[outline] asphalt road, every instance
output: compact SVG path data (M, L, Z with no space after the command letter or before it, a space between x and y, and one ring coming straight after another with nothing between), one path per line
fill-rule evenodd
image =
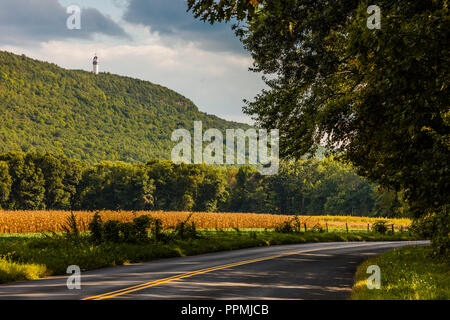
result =
M60 276L30 281L18 282L7 285L0 285L0 299L69 299L73 300L86 299L90 300L125 299L346 299L350 295L356 269L359 264L370 256L407 245L425 245L428 241L415 241L411 242L345 242L300 244L254 248L179 258L166 259L150 262L84 272L81 275L81 289L69 290L66 285L68 276Z

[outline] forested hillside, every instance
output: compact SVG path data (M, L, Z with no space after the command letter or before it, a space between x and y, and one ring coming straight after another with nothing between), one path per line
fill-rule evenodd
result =
M169 89L149 82L102 72L96 76L86 71L66 70L55 65L6 52L0 51L0 152L15 151L34 151L60 154L92 164L104 160L119 160L127 162L145 162L152 158L169 159L174 143L170 141L172 131L178 128L193 129L193 120L202 121L204 128L212 127L223 131L227 128L245 128L245 125L226 121L199 111L192 101Z

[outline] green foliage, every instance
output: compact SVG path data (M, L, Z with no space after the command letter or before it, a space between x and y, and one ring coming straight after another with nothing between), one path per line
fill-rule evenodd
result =
M44 277L48 275L48 271L45 265L39 264L34 264L15 262L0 257L0 283L4 283L25 280L31 280L40 278Z
M224 208L226 211L239 212L265 212L285 214L292 214L315 215L322 214L368 216L375 214L383 215L387 213L377 210L379 204L378 195L375 191L376 186L359 177L351 166L340 163L330 158L325 158L321 160L315 159L301 160L294 162L281 162L278 174L267 177L261 176L257 170L248 166L243 166L235 173L231 169L228 175L229 192L230 196Z
M317 224L315 225L311 228L311 230L312 232L321 233L325 232L325 230L321 225Z
M32 210L45 208L44 198L45 196L45 186L44 175L41 168L37 167L34 161L36 155L32 153L27 154L15 152L12 152L0 155L0 161L6 162L9 168L9 172L12 182L9 197L4 207L11 209L28 209Z
M105 73L94 75L88 72L76 70L65 70L55 65L6 52L0 50L0 152L16 151L50 153L67 156L91 164L106 160L112 161L139 162L143 163L153 158L169 159L174 144L171 140L171 133L178 127L193 131L193 119L203 122L203 129L216 128L223 132L229 128L248 128L247 125L226 121L199 111L192 101L169 89L146 81Z
M175 164L170 161L152 160L145 164L132 164L121 162L104 162L91 166L64 157L48 154L10 152L5 154L0 154L0 191L0 203L3 209L33 209L100 210L104 209L115 210L216 211L316 215L321 214L366 216L375 215L391 217L397 215L406 216L408 207L405 202L358 176L351 166L337 162L332 158L300 160L295 162L281 162L278 174L271 176L262 176L256 168L249 166L242 166L238 169L234 168L220 168L209 165Z
M40 168L43 174L44 181L45 195L44 203L46 208L59 209L69 209L72 207L74 199L73 198L77 190L76 189L82 177L83 164L80 161L72 160L62 156L58 156L47 153L43 155L32 153L33 161L36 167Z
M159 210L186 211L217 211L222 207L228 196L225 177L223 170L209 165L179 164L177 165L170 161L152 160L146 164L148 177L154 181L155 191L153 196L154 202L154 208Z
M229 211L256 212L265 212L268 210L267 205L267 200L268 180L263 177L256 169L250 166L241 166L235 176L235 182L227 206Z
M103 221L99 213L97 211L89 224L89 230L91 231L90 238L91 242L97 245L104 243L144 243L150 241L148 230L150 229L153 234L155 240L159 241L163 238L161 230L162 222L158 219L156 219L148 215L144 215L134 218L132 222L121 222L114 220L109 220L103 223Z
M434 0L412 1L398 1L380 0L375 4L381 8L381 30L370 30L367 26L369 2L348 0L336 2L325 0L282 0L260 1L232 0L222 1L188 0L189 8L198 19L211 22L236 20L235 30L254 60L254 71L264 73L268 87L244 108L245 112L257 119L257 124L267 129L280 129L280 153L285 158L300 158L305 154L313 154L319 144L326 142L327 150L352 163L360 174L378 183L387 190L402 194L401 199L407 202L408 209L418 217L430 211L439 211L448 204L450 150L449 71L450 53L448 43L450 24L448 1ZM339 206L339 201L329 205ZM393 202L392 210L397 210ZM446 230L438 233L446 234Z
M32 152L28 153L16 152L9 152L4 154L0 154L0 177L5 174L5 162L9 171L9 178L6 174L6 184L10 190L7 197L3 196L3 200L2 207L9 209L43 209L47 208L56 209L71 209L73 205L76 189L80 183L83 166L81 162L63 157L50 154L41 154ZM0 186L5 184L0 182Z
M1 161L0 162L0 208L4 207L8 201L11 190L12 182L11 176L9 174L9 167L7 162Z
M136 242L142 242L147 240L148 238L148 234L147 230L150 228L152 223L154 219L150 216L148 215L144 215L133 219L132 227L133 231L133 238L130 238Z
M376 215L384 217L410 217L410 211L408 203L405 199L403 191L396 192L388 189L383 189L380 185L375 188L376 195L375 200L375 211Z
M421 236L433 239L431 248L433 256L437 257L450 258L450 205L446 205L436 210L428 210L425 215L422 216L418 219L413 221L412 230Z
M97 244L101 243L102 239L102 232L103 222L99 212L96 212L88 226L89 230L91 233L91 239L94 244Z
M385 220L379 220L372 224L372 230L377 233L384 234L386 234L388 230L387 221Z
M199 238L199 234L197 232L196 227L194 222L188 223L192 215L191 213L184 221L180 221L175 227L174 230L174 234L176 238L184 240L189 239L194 239Z
M292 226L290 221L286 221L275 227L275 232L280 233L294 233L294 230Z
M75 242L79 242L80 240L80 233L77 219L73 212L71 212L71 213L66 219L66 223L61 225L61 228L64 236L67 240Z
M300 233L301 231L301 222L298 216L294 216L293 218L278 225L274 227L275 232L282 233Z
M75 207L82 208L105 209L116 210L120 209L137 210L148 210L153 208L153 194L154 188L153 181L148 177L146 169L144 165L138 164L134 165L121 162L103 162L85 170L81 182L78 186L78 202Z
M432 249L429 247L405 247L369 259L359 266L356 275L356 283L353 289L351 299L356 300L450 300L450 265L446 259L430 259ZM381 270L381 288L377 290L372 290L368 289L366 283L368 277L367 268L371 265L378 265Z
M120 234L120 229L121 224L119 221L113 220L109 220L104 223L102 227L102 236L101 240L106 242L113 243L118 243L121 241Z
M157 242L167 240L167 237L163 231L162 225L162 221L159 219L153 219L150 230L153 237Z

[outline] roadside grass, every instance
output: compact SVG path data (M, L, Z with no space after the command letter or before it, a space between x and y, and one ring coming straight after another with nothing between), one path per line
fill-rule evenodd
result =
M447 259L438 260L431 258L431 248L428 246L414 246L397 249L369 259L358 267L356 275L356 281L350 299L357 300L450 300L450 265ZM371 265L379 265L381 272L381 289L368 289L366 284L367 278L371 275L366 273L367 268Z
M79 265L82 271L147 261L164 258L176 257L263 246L315 242L350 241L382 241L413 240L417 239L408 233L397 232L383 235L375 233L345 233L333 232L325 233L312 232L292 233L288 234L265 231L242 231L237 229L233 231L216 230L212 231L198 231L199 239L175 240L166 243L151 241L139 244L119 243L103 243L95 246L89 239L88 234L82 234L78 242L72 242L60 237L52 238L42 234L38 235L32 235L0 236L0 257L5 257L1 260L0 275L0 283L29 279L51 275L65 274L68 265Z
M30 280L45 277L48 273L47 267L44 265L37 264L21 263L13 262L7 259L0 258L0 283L4 283L13 281L26 280Z

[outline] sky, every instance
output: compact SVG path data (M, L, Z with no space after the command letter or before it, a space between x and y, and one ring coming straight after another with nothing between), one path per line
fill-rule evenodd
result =
M221 24L211 25L195 19L187 9L186 0L0 0L0 50L26 55L32 58L55 63L63 68L74 69L92 70L92 59L94 54L98 54L100 71L112 73L146 80L165 86L182 94L193 101L201 111L234 121L252 123L251 118L242 112L243 99L251 100L255 96L265 87L260 75L248 70L252 65L252 60L232 30L230 24ZM66 22L71 15L66 9L71 5L76 5L81 8L80 29L69 29Z

